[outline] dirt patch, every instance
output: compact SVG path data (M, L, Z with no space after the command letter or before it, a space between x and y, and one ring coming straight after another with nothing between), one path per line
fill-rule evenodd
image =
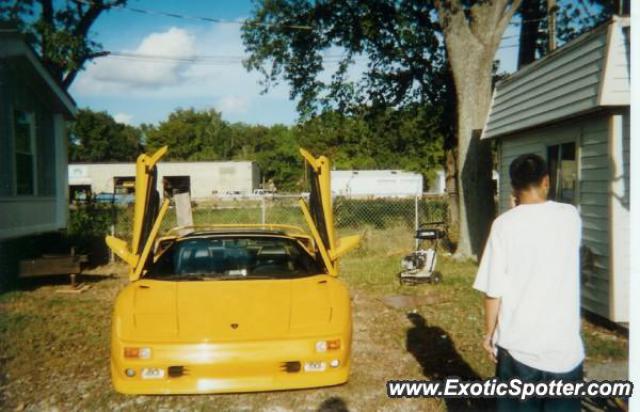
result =
M391 308L400 310L405 309L415 309L425 305L437 305L446 301L435 292L429 291L422 295L391 295L381 298L382 303Z
M628 374L628 361L606 361L604 362L585 362L585 375L587 379L602 381L604 380L611 381L625 380L629 379Z

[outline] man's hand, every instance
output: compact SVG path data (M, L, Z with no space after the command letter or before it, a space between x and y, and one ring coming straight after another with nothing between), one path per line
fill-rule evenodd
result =
M498 320L498 315L500 304L500 298L495 298L487 296L485 298L485 329L486 333L482 344L483 348L488 354L493 363L497 363L495 352L495 346L492 342Z
M495 353L495 346L492 341L492 336L488 335L483 339L482 347L487 353L490 359L493 363L497 363L497 361Z

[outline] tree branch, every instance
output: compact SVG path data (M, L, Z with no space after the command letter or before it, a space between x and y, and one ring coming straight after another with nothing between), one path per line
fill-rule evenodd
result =
M105 9L105 7L101 0L93 1L87 10L84 14L80 16L80 19L73 31L74 36L80 36L85 37L89 29L103 10Z
M36 31L40 36L40 52L44 65L55 76L59 77L61 73L60 68L52 60L50 54L51 45L50 34L55 32L56 27L55 27L53 3L53 0L38 0L42 9L42 12L38 21L38 23L35 27Z
M69 70L64 77L62 81L62 85L65 90L67 90L75 79L80 70L78 69L72 69L74 70ZM83 65L85 61L86 63L86 59L84 59L84 60Z
M39 0L40 3L42 8L42 12L41 19L46 23L53 25L53 7L52 0Z
M522 0L512 0L511 7L507 9L508 2L503 9L502 15L499 21L497 26L498 30L496 32L496 36L499 32L499 39L497 39L497 43L499 44L499 40L501 39L502 35L506 29L516 11L518 10L522 3Z

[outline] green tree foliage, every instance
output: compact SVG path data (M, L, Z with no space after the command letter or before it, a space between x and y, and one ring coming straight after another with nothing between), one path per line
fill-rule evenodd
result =
M569 41L609 20L613 14L622 14L630 12L623 7L620 7L623 2L629 4L627 0L582 0L578 1L567 1L561 2L557 12L557 35L560 46ZM544 54L549 51L544 48ZM546 24L543 24L542 28L546 28Z
M279 191L295 191L302 189L302 165L298 149L300 144L295 133L295 128L279 125L274 125L266 130L259 142L255 155L255 159L265 182L273 182Z
M230 123L223 120L220 113L214 110L197 111L191 108L177 110L157 126L143 125L147 150L152 151L164 145L171 147L166 158L174 160L251 160L256 162L265 181L273 181L280 190L294 190L298 183L301 171L297 150L298 146L292 128L280 124L270 127L240 123Z
M297 140L301 146L311 149L315 152L329 155L338 169L402 169L417 172L428 178L432 177L436 170L441 168L444 153L443 146L444 137L440 132L437 114L430 113L427 108L415 104L401 110L366 110L356 115L343 115L336 111L326 112L307 121L296 128Z
M291 85L291 97L296 100L302 122L295 130L300 145L331 156L337 167L353 169L376 168L400 168L423 173L427 178L443 163L443 146L452 147L455 115L455 97L438 21L433 18L436 11L433 2L405 0L395 2L359 0L340 1L265 0L258 1L253 17L243 27L243 38L246 49L250 56L246 63L247 69L262 72L265 90L282 79ZM355 78L348 72L353 65L364 69L361 78ZM327 77L322 73L335 67L331 76ZM327 67L328 59L336 64Z
M321 110L336 109L343 112L366 104L377 107L399 107L418 102L440 105L453 97L447 87L450 79L445 52L437 21L432 18L435 10L433 2L412 0L390 1L351 0L346 1L259 0L252 18L243 25L243 41L250 56L246 63L247 69L261 72L264 76L264 84L266 88L284 78L291 86L291 98L298 100L298 111L306 118ZM359 59L367 63L361 79L353 79L347 70ZM326 59L335 60L335 69L329 80L320 74L327 69Z
M1 0L0 5L0 20L9 21L25 34L28 41L40 55L45 65L49 70L65 88L69 87L86 62L96 57L103 55L100 44L91 39L90 29L100 15L111 8L125 5L128 0L69 0L65 1L49 0Z
M443 150L443 139L437 122L438 116L422 106L414 105L401 110L361 108L357 112L347 115L334 111L326 111L295 126L275 125L269 127L239 123L230 123L223 120L220 113L213 110L178 109L157 126L143 126L147 151L152 151L164 145L171 147L166 158L174 160L251 160L257 163L264 182L273 182L279 191L296 191L302 189L303 170L298 150L301 146L315 153L329 155L338 169L401 169L418 172L429 179L442 162Z
M83 109L78 112L77 117L70 130L69 158L74 162L128 161L134 161L140 152L140 143L141 133L139 129L131 126L118 123L106 112L94 112L87 109Z
M148 150L155 150L166 145L172 148L167 155L167 159L178 160L210 160L229 159L231 155L232 136L223 133L225 125L220 113L214 110L198 111L191 109L178 109L169 115L168 119L157 126L149 125L142 126L144 133Z

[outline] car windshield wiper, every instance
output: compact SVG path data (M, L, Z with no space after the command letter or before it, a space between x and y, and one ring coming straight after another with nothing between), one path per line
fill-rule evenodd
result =
M227 281L240 280L263 279L271 279L275 278L274 276L264 275L251 275L235 276L223 275L217 274L219 275L190 275L186 277L177 277L176 280L201 281Z
M244 275L246 276L228 277L231 279L269 279L274 278L274 276L268 275Z
M192 281L218 280L220 277L220 274L196 273L194 274L177 274L165 276L149 276L152 278L162 280L169 280Z

